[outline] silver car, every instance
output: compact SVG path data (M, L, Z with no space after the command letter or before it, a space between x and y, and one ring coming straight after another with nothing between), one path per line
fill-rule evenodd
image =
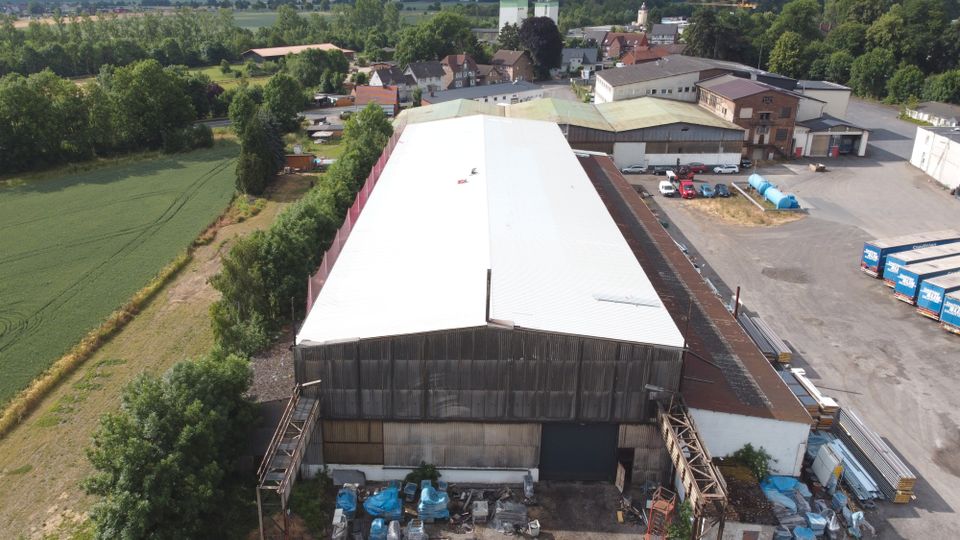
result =
M739 173L739 166L735 165L721 165L714 167L713 172L716 174L726 174Z

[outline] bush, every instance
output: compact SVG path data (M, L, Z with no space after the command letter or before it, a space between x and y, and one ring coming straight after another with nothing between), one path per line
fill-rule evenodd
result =
M442 475L438 470L435 465L421 462L421 464L410 473L405 476L404 481L415 484L419 487L420 483L424 480L431 480L436 487L436 483Z
M189 128L181 130L177 129L168 131L164 133L162 138L163 152L168 154L180 152L189 148L190 137L187 132Z
M212 129L207 124L196 124L189 130L191 142L191 148L211 148L214 144L214 137Z
M762 448L756 449L749 443L730 456L736 461L749 468L754 474L758 480L763 480L769 473L769 464L772 457Z

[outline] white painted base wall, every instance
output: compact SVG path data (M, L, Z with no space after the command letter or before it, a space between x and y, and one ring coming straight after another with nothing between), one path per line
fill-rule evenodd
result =
M920 127L917 130L910 163L930 176L935 180L950 189L960 187L960 143L954 141L933 131Z
M539 482L539 469L490 469L468 468L439 468L443 481L468 484L508 484L522 483L524 477L528 472L532 475L534 482ZM413 468L393 467L387 467L380 465L350 465L329 464L325 465L302 465L301 474L307 478L312 478L322 471L326 467L329 471L338 470L357 470L363 472L367 481L378 482L383 482L391 480L402 480L408 473L412 472Z
M676 166L678 158L681 165L697 162L711 166L723 164L739 165L741 156L739 153L681 154L674 153L668 154L645 154L645 143L615 143L613 158L618 168L639 164L644 165L659 165Z
M810 430L810 426L806 424L745 416L691 408L690 410L700 434L712 457L722 457L730 455L748 443L752 444L754 448L762 448L771 455L770 472L778 475L799 476Z

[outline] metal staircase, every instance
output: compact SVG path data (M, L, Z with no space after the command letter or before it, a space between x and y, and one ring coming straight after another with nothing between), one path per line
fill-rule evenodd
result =
M258 471L257 501L260 538L264 540L263 504L263 492L276 495L279 499L279 508L283 523L274 523L281 531L283 538L288 538L287 501L319 414L319 397L315 395L304 395L302 388L317 382L296 386L283 414ZM273 520L274 513L269 513L268 518Z

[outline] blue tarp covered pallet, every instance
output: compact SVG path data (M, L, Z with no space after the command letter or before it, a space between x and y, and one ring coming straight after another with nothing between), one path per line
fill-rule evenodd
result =
M357 495L355 490L347 487L339 489L336 499L336 508L342 509L344 514L348 519L352 519L356 516L357 502Z
M419 503L418 504L418 515L422 520L445 519L449 519L449 512L448 508L449 500L447 493L438 491L432 487L428 486L422 489Z
M388 487L369 497L363 504L364 508L369 515L375 517L381 517L390 520L399 520L402 516L402 505L399 498L399 490L394 487Z

